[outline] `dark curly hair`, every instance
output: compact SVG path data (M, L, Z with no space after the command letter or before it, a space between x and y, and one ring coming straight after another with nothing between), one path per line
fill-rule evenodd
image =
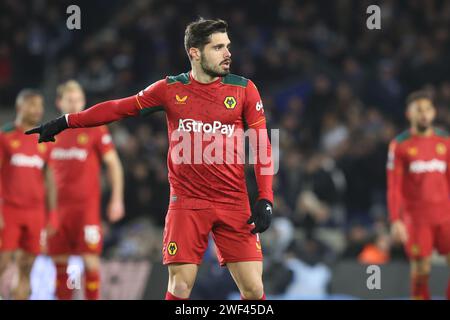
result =
M224 20L218 19L206 19L200 18L196 21L192 22L188 24L185 31L184 42L185 49L190 59L189 50L191 48L197 48L203 50L204 46L211 41L210 36L214 33L227 33L228 24Z

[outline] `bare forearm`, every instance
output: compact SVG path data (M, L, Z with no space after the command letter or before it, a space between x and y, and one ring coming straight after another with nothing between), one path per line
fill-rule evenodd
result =
M52 169L48 167L47 166L45 174L46 186L46 190L47 210L50 212L56 210L57 202L57 190L55 181Z
M123 201L124 184L124 180L123 169L118 156L116 152L112 150L105 155L104 160L106 164L107 168L107 174L111 187L111 200L116 201Z

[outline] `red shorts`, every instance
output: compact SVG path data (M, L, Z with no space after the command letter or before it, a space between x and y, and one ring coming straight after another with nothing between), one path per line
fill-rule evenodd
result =
M431 256L434 248L437 249L438 253L442 255L446 255L450 253L450 220L439 224L415 223L409 219L405 219L405 223L408 233L408 240L405 246L406 254L412 259L424 258Z
M263 258L259 236L251 233L254 226L247 224L250 214L250 210L232 211L234 210L213 208L201 209L193 209L169 208L166 218L163 241L163 264L178 263L187 263L200 264L202 260L204 253L208 246L209 233L212 232L213 239L216 245L218 258L220 265L223 266L230 262L253 261L262 261Z
M100 218L100 206L98 202L91 201L91 203L59 204L57 212L59 219L59 224L57 232L52 236L48 238L48 255L64 255L100 254L102 250L102 232Z
M21 208L5 204L3 204L2 209L4 221L4 228L0 232L0 251L14 251L18 249L22 249L27 252L36 255L40 254L43 234L46 218L45 208L40 207L36 208Z

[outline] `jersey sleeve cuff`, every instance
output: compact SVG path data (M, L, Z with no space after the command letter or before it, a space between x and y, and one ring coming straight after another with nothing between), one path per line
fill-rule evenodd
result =
M69 118L69 114L65 114L65 119L68 127L72 127L70 125Z

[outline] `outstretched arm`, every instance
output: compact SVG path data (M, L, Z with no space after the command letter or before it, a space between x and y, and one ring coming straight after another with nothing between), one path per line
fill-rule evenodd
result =
M38 127L32 129L25 132L27 134L39 133L39 142L44 142L55 141L54 137L62 131L68 128L93 127L98 126L116 121L126 117L137 115L139 111L137 100L137 96L131 96L126 98L108 101L97 104L90 108L79 113L67 114L51 121L43 124Z
M92 127L98 126L110 123L124 118L138 115L141 109L157 107L163 106L165 101L165 92L166 84L165 80L159 80L146 88L135 95L120 99L103 102L95 105L88 109L78 113L68 114L41 125L25 132L27 134L39 133L39 142L44 142L55 141L54 137L62 131L69 128Z
M76 113L66 115L67 124L69 128L92 127L103 125L128 117L134 116L139 113L138 105L136 96L131 96L125 98L103 102L95 105L89 109Z

